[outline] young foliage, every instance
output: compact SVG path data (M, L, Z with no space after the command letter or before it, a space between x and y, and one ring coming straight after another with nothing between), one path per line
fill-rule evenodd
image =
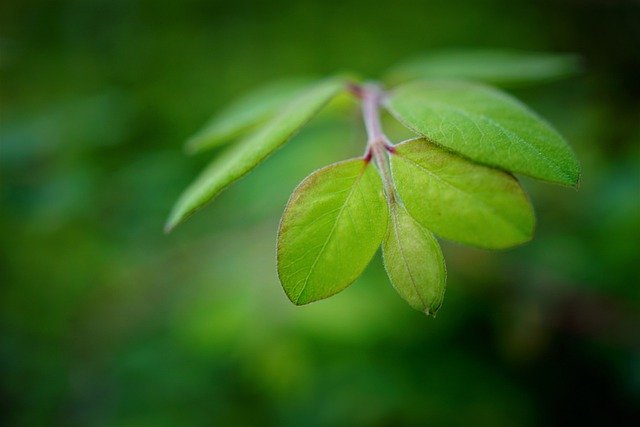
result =
M292 302L299 305L325 298L338 292L353 282L363 271L377 250L384 236L388 216L380 178L371 164L363 159L353 159L328 166L315 172L305 179L294 191L283 214L278 235L277 255L278 261L278 274L285 291Z
M444 260L439 244L431 232L416 221L401 204L395 202L390 204L390 221L385 239L382 246L383 259L386 271L393 286L402 298L412 307L429 315L435 315L442 303L446 284L446 272Z
M326 298L343 290L359 277L380 246L389 280L400 296L412 307L434 317L442 303L446 284L446 270L443 255L434 234L453 241L491 249L508 248L531 240L535 221L532 205L512 172L575 187L579 178L579 163L563 138L547 123L514 98L494 88L462 80L421 79L386 90L376 84L335 77L302 87L299 82L269 86L238 101L187 143L190 152L215 147L247 132L243 138L218 156L184 192L172 210L166 225L167 232L214 198L229 185L250 171L288 140L338 94L346 90L360 100L368 141L363 157L336 163L312 173L295 189L285 209L278 232L277 251L277 271L286 295L297 306ZM468 77L475 80L534 81L556 77L571 68L568 58L518 55L509 52L484 54L484 66L473 72L470 68L483 55L461 54L431 58L431 62L415 63L405 75ZM418 136L395 145L383 134L380 109L385 108L397 119Z

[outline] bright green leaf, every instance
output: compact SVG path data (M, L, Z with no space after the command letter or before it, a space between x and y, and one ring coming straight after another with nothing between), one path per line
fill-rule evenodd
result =
M421 78L447 78L471 80L482 82L504 87L509 87L550 81L570 76L580 71L581 67L581 62L578 56L570 54L556 54L489 49L491 50L454 50L433 52L407 61L392 69L386 80L396 83Z
M579 177L579 165L571 149L564 140L552 127L521 103L507 94L479 84L457 81L419 81L400 86L389 95L386 105L392 114L409 128L437 143L478 162L553 182L575 186Z
M471 162L453 153L448 152L424 139L415 139L397 145L395 154L391 158L392 173L397 190L409 213L422 225L444 238L487 248L504 248L531 240L534 224L534 215L527 197L515 178L507 173Z
M246 132L256 125L266 120L274 114L308 84L308 80L300 79L294 79L272 83L255 90L234 102L227 108L212 118L203 129L189 139L186 144L187 151L191 153L198 152L224 144Z
M403 206L397 203L392 203L390 207L390 222L382 248L385 268L392 284L401 297L407 301L410 306L429 315L435 316L442 303L446 285L446 270L443 256L438 242L430 232L413 219Z
M315 172L308 177L296 188L289 201L282 218L278 236L278 274L286 294L293 303L300 305L326 298L344 289L359 277L379 247L386 231L388 212L384 198L381 179L373 166L362 159L353 159L330 165Z
M217 157L183 193L174 206L164 230L169 231L197 210L217 196L223 189L249 172L287 141L325 105L344 88L344 81L339 78L331 78L316 84L301 93L283 107L274 117L255 132Z

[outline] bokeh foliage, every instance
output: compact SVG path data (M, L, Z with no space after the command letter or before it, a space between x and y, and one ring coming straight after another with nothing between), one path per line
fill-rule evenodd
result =
M0 3L0 338L1 412L12 425L425 425L521 425L611 422L632 426L639 416L640 385L638 260L640 252L640 204L639 11L634 2L616 1L399 0L385 4L359 0L311 2L76 0L11 0ZM459 46L576 52L584 57L586 73L578 78L511 91L557 126L572 144L584 168L579 192L524 180L536 207L538 229L534 241L514 250L497 253L444 244L449 276L446 305L434 321L410 310L388 284L379 256L355 284L332 299L302 307L292 307L279 285L275 270L275 230L288 196L299 181L317 167L362 153L365 139L357 114L336 120L329 109L283 149L168 238L161 230L176 195L210 159L208 152L188 159L181 144L214 113L250 87L292 75L315 76L351 69L375 78L402 59L427 50Z

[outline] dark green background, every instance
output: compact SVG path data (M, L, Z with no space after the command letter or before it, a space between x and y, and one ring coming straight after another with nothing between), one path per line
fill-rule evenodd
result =
M9 0L0 3L0 223L2 239L0 258L0 414L11 425L92 425L103 426L225 425L356 426L447 425L483 426L558 425L638 425L640 393L640 288L637 270L640 259L640 88L640 18L638 2L618 0L530 1L498 0L255 2L97 0L93 1ZM512 91L553 123L571 142L584 168L580 191L524 180L536 207L538 222L535 241L516 249L493 253L445 243L449 280L444 305L435 321L411 310L390 288L378 256L354 286L328 300L299 308L288 303L275 275L275 236L279 216L293 187L314 168L362 152L365 140L356 112L339 121L319 118L284 149L170 236L162 235L162 225L175 198L211 156L185 157L180 144L215 111L249 88L283 76L353 70L374 78L399 61L426 50L449 47L505 47L539 51L577 52L585 58L585 74L572 79Z

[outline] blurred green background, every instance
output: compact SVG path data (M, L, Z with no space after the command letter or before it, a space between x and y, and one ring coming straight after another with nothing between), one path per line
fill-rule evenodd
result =
M640 8L635 0L312 1L7 0L0 3L0 229L0 415L10 425L170 426L174 425L381 426L424 425L524 426L535 425L639 425L640 417L640 152ZM538 212L537 238L526 246L503 252L485 251L444 243L450 280L444 304L435 321L411 310L392 290L377 256L361 279L334 298L299 308L289 303L274 272L277 222L290 192L301 179L317 167L362 152L365 139L356 111L334 121L326 112L262 166L169 236L162 234L162 225L175 199L212 155L184 156L181 144L215 112L244 91L287 75L319 75L349 69L374 78L399 61L427 50L454 47L503 47L537 51L581 53L586 63L583 76L512 91L556 126L570 141L583 165L580 191L524 180Z

